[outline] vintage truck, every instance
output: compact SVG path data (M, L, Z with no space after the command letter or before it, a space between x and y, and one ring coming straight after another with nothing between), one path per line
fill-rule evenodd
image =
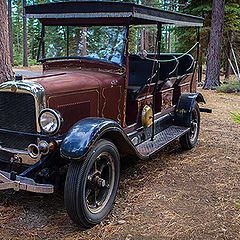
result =
M135 158L146 159L162 149L172 142L179 139L182 149L192 149L197 143L200 126L200 113L199 102L205 102L203 96L196 92L199 45L198 41L196 45L196 60L189 52L184 54L174 53L161 53L162 25L190 26L199 29L203 24L203 18L151 8L131 3L96 1L75 1L27 6L26 13L29 18L38 19L42 25L38 56L43 65L43 72L40 76L24 78L18 75L14 81L3 82L0 86L0 190L12 189L16 191L22 190L38 193L53 193L60 185L64 186L64 199L67 212L74 222L87 228L94 226L103 220L112 209L117 192L119 181L121 160ZM144 51L138 47L136 52L130 52L131 26L154 26L157 32L154 52Z

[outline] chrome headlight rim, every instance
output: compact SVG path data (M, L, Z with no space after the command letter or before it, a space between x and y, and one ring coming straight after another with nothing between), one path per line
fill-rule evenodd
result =
M50 135L56 135L59 131L62 125L63 121L63 119L60 113L56 110L48 108L46 108L44 109L40 112L38 120L41 131L43 131L45 134ZM42 117L44 113L49 113L51 114L55 117L57 124L56 130L55 128L54 131L48 131L45 129L44 128L41 124L41 117Z

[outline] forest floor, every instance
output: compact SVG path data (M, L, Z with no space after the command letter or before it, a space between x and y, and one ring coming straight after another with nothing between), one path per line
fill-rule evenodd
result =
M123 166L120 187L116 203L110 216L101 224L89 230L81 230L70 221L65 211L62 197L58 195L38 195L21 192L16 194L10 191L0 192L0 239L46 239L121 240L192 239L236 239L240 240L240 126L233 122L230 115L231 112L240 112L240 96L209 92L201 90L207 101L207 106L213 109L213 114L202 114L202 125L198 146L190 151L185 152L181 151L178 144L173 144L168 150L157 155L154 159L132 163L127 166Z

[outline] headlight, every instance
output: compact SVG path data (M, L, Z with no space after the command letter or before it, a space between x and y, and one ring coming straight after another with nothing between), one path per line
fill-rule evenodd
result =
M40 113L39 120L39 124L43 132L47 133L45 134L49 134L53 135L56 134L59 130L61 126L62 122L62 118L59 112L56 111L51 109L45 109Z

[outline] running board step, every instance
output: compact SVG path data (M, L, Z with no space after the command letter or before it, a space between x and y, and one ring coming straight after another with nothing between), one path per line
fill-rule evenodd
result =
M162 131L156 135L155 136L153 141L150 139L144 142L137 146L137 149L141 155L146 156L150 156L167 146L168 144L177 139L189 131L189 128L185 127L175 126L171 126L166 129Z

